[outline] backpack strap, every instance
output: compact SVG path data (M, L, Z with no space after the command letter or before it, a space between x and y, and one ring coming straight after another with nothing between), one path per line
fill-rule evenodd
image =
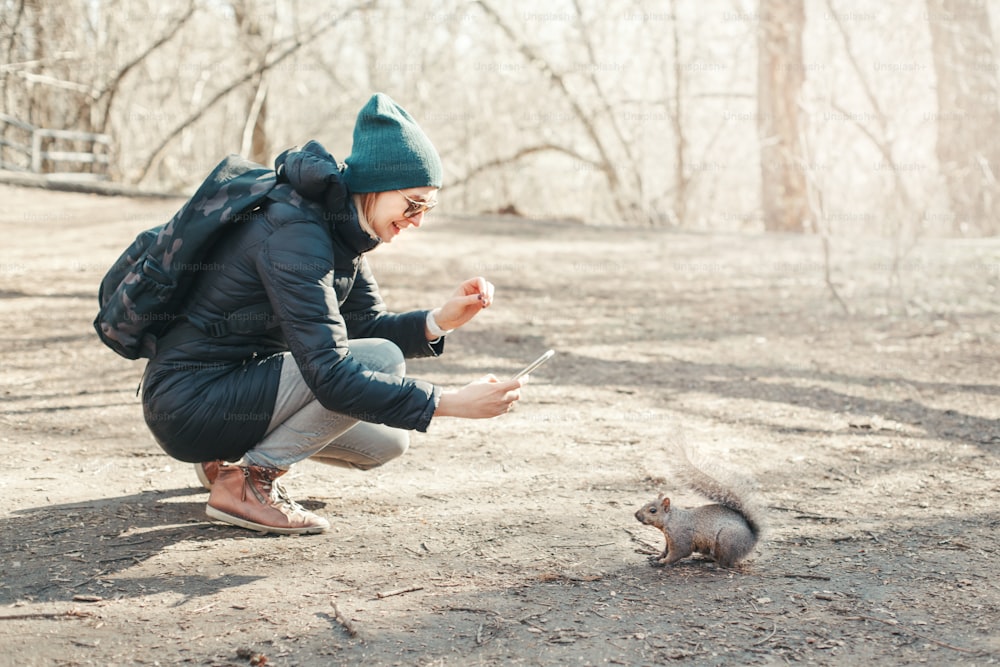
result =
M156 340L156 348L158 352L183 344L197 340L204 340L206 336L210 338L220 338L230 334L243 335L256 335L278 326L270 304L262 303L253 305L234 311L222 319L211 321L204 321L199 318L193 319L185 315L180 316L164 335Z
M230 334L243 335L250 335L259 334L277 325L276 320L272 307L269 303L261 303L252 305L232 312L222 319L209 322L199 321L191 321L191 323L205 334L213 338L220 338Z

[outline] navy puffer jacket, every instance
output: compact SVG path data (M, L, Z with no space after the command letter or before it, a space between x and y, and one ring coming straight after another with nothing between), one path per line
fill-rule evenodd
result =
M158 344L158 350L147 366L143 387L144 419L163 450L182 461L237 460L263 438L273 412L285 351L289 352L318 401L328 409L394 427L426 431L441 391L428 382L371 371L351 358L349 338L385 338L395 343L408 358L441 354L444 340L431 344L425 339L426 310L398 314L388 313L364 254L379 244L361 229L353 202L341 181L338 163L318 143L313 142L283 154L275 161L279 181L266 204L228 232L209 255L180 320ZM224 329L212 328L225 319Z

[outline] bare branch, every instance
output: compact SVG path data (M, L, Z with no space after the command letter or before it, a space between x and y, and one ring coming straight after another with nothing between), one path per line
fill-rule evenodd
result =
M801 156L792 156L799 161L806 180L806 199L821 239L823 254L823 265L824 281L831 294L847 316L851 316L852 312L847 302L843 298L832 279L832 265L830 235L827 213L822 188L816 177L815 170L810 168L810 164L816 162L816 154L809 140L808 134L805 130L804 122L800 122L798 130L803 153ZM798 103L807 116L811 115L811 110L806 108L800 97Z
M195 10L195 4L192 0L189 4L186 12L158 39L151 44L140 54L124 65L104 87L99 93L98 100L105 98L103 109L101 125L98 131L102 133L106 131L110 118L109 112L115 96L119 90L121 81L130 71L147 58L161 46L173 38L192 16Z
M902 295L902 284L900 269L902 261L915 245L916 235L910 245L904 248L902 244L903 228L903 219L906 214L916 213L919 208L912 197L900 172L895 166L893 147L889 139L891 135L888 119L855 56L852 47L850 37L838 13L834 8L831 0L824 0L828 10L828 15L832 17L843 40L847 57L861 84L866 97L874 112L882 137L881 139L865 125L834 102L831 106L853 122L859 129L875 146L889 166L896 192L903 211L895 216L893 257L890 274L889 287L890 293L894 284L899 291L901 305L906 311L906 302ZM923 218L926 211L926 204L918 217Z
M614 162L591 117L580 105L576 96L571 93L563 76L553 68L551 64L521 38L519 34L484 0L474 0L509 39L526 60L541 69L550 79L568 103L600 157L600 161L595 164L604 175L619 213L626 217L631 209L621 194L621 183L615 168Z
M846 55L861 84L866 97L875 115L882 137L888 137L890 132L888 119L880 104L853 51L850 37L838 13L833 6L831 0L825 0L829 15L837 25L839 32L844 43ZM848 118L869 138L889 165L895 163L892 148L885 139L880 139L866 126L833 102L832 106ZM912 208L912 199L897 169L891 169L898 192L906 208Z
M269 61L265 58L261 64L223 88L210 99L171 130L152 153L142 168L136 182L142 182L168 145L189 126L198 120L221 100L237 88L272 68L318 38L329 29L345 18L356 12L375 5L375 0L369 0L363 3L356 4L330 20L316 27L304 37L297 39L283 51Z
M615 115L610 113L611 105L595 73L596 67L590 69L590 80L602 104L603 110L607 114L610 125L627 159L627 163L631 165L638 164L631 147L631 143L625 139L623 132ZM590 62L594 66L598 65L594 47L588 31L583 19L583 14L579 0L573 0L578 26L582 41ZM642 191L642 180L640 170L635 170L635 177L638 188L640 200Z
M79 93L94 99L97 99L99 92L90 86L73 81L69 81L48 75L16 70L13 73L31 83L36 83Z
M256 82L255 94L248 113L242 136L240 152L245 155L251 155L253 147L254 132L261 114L267 94L268 88L267 81L262 75Z
M464 185L480 174L487 171L512 164L530 155L545 152L555 152L567 155L581 162L601 168L601 164L583 156L574 150L551 143L547 143L523 148L511 155L494 159L480 164L473 168L459 179L449 182L449 187Z

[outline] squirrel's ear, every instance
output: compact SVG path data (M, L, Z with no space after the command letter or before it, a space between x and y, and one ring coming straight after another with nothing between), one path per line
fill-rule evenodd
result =
M667 497L663 497L661 500L661 505L664 512L665 512L669 511L670 503L670 499Z

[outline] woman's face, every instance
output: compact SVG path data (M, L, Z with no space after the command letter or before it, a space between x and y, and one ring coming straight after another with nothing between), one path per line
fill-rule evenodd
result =
M379 193L376 198L373 213L368 221L377 236L385 243L389 243L403 230L409 227L420 227L426 212L421 211L409 217L405 215L408 210L412 210L410 200L429 203L436 202L437 187L419 187L406 189L399 191L388 191Z

